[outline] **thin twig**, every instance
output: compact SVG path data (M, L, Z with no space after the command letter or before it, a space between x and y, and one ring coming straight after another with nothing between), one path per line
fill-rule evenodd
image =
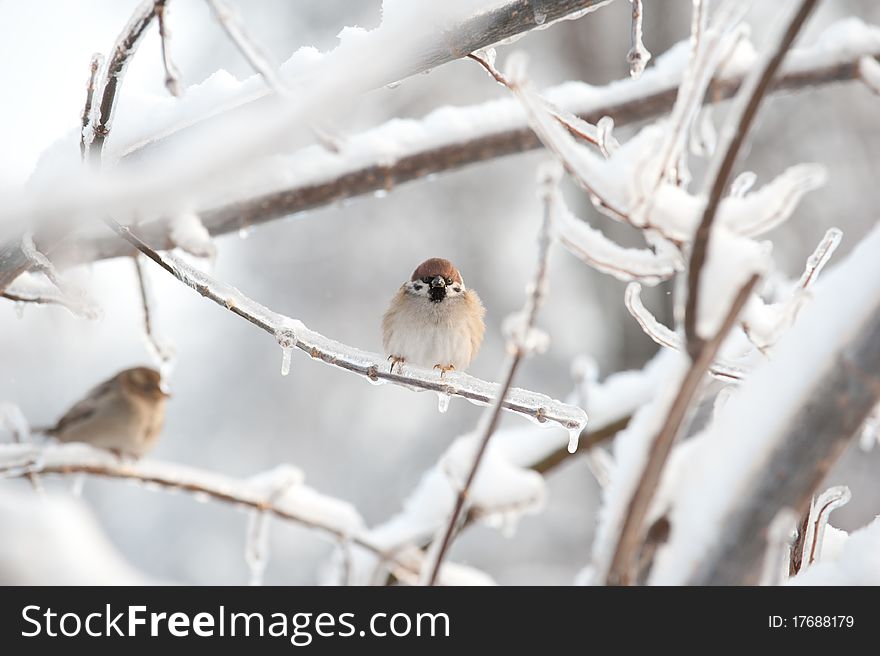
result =
M452 396L459 396L480 404L491 404L495 399L503 398L503 407L508 410L544 422L554 422L570 430L582 428L587 417L581 409L526 390L512 389L508 398L504 398L498 385L461 373L451 373L441 378L436 372L409 366L405 367L404 373L389 371L382 356L354 349L329 339L309 329L301 322L272 311L249 298L233 287L217 281L170 253L162 255L148 245L128 227L106 216L104 222L117 234L179 280L205 297L252 323L275 337L283 349L297 348L313 358L367 378L374 382L382 380L406 387L443 393Z
M92 55L90 63L90 73L87 85L87 90L86 99L81 118L80 152L83 162L87 159L89 149L93 140L94 134L91 128L93 99L96 86L96 81L98 72L103 62L103 57L99 52Z
M151 311L151 301L147 276L148 275L140 259L139 254L132 257L135 269L141 301L143 313L145 335L155 354L163 363L167 363L174 357L168 348L156 334Z
M91 151L91 158L94 163L100 163L104 143L109 133L116 104L116 100L127 66L137 49L148 27L157 14L159 4L164 5L166 0L145 0L136 9L125 30L117 40L107 65L102 86L101 100L94 126L94 138Z
M531 350L529 345L530 333L534 328L538 310L543 302L547 278L547 265L551 240L551 225L557 180L552 178L551 173L542 182L544 214L538 241L539 247L538 260L531 288L522 312L520 328L517 335L512 336L508 347L510 351L501 389L492 406L483 414L481 436L469 472L459 492L435 556L428 570L427 584L431 586L435 584L443 561L450 547L471 488L486 450L499 421L503 400L511 386L521 361Z
M721 132L721 139L706 176L705 190L706 204L693 241L688 269L688 292L685 309L685 332L689 353L694 360L702 350L702 339L697 332L697 316L699 305L699 286L701 274L706 259L711 229L723 194L740 150L749 132L764 96L768 91L773 77L800 30L819 0L799 0L799 4L783 24L779 34L773 39L772 48L750 75L745 78L725 127Z
M290 93L262 50L247 34L231 8L226 4L225 0L206 0L214 14L226 33L253 69L260 75L274 92L281 96L285 96Z
M639 77L644 70L648 62L651 58L651 54L646 48L643 42L642 28L643 16L642 0L631 0L632 7L631 18L631 34L632 46L627 55L627 61L630 67L630 73L631 77Z
M180 81L180 73L170 57L170 46L169 48L170 37L166 22L167 0L157 0L155 10L158 23L161 47L163 65L165 72L165 85L167 89L173 96L178 97L182 96L182 91Z
M758 280L754 274L737 294L720 328L711 340L704 342L683 380L671 405L663 425L651 444L644 470L630 500L606 579L609 585L626 585L631 583L638 547L644 534L643 527L663 470L675 441L681 430L704 376L728 333L734 325Z

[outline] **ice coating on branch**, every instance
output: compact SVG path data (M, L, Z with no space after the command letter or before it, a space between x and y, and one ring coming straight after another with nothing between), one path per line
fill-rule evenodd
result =
M875 94L880 94L880 63L874 57L866 56L859 59L859 74L862 79Z
M731 185L730 197L735 198L743 198L754 185L757 179L757 174L751 171L745 171L737 175Z
M826 554L823 560L803 570L789 581L789 585L880 586L880 519L875 518L869 525L851 533L846 539L835 538L843 544L837 545L836 554Z
M566 206L560 196L555 215L554 228L558 240L573 254L594 268L619 280L628 281L637 280L648 285L655 285L664 280L671 278L675 271L683 269L683 260L670 252L659 254L647 249L625 248L610 240L602 233L574 215Z

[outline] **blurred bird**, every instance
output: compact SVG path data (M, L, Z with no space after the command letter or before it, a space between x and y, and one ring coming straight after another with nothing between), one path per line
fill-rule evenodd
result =
M145 367L135 367L120 372L91 390L86 397L71 407L54 427L44 431L62 442L81 442L140 458L155 446L163 426L167 393L161 388L161 376L158 371Z
M440 369L441 377L448 371L466 369L475 357L481 345L485 328L483 320L485 310L476 292L466 288L460 273L447 259L433 258L425 261L416 268L409 281L405 282L393 298L383 318L383 344L391 364L391 372L397 364L399 372L403 362Z

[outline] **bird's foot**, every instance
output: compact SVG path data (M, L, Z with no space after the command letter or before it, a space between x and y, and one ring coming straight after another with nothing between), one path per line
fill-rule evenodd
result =
M395 365L399 366L398 367L398 373L401 373L402 369L402 366L405 362L405 358L396 355L392 355L387 358L391 362L390 373L393 373Z
M454 371L455 367L451 364L445 365L440 364L436 364L432 369L440 369L440 374L441 380L447 372Z

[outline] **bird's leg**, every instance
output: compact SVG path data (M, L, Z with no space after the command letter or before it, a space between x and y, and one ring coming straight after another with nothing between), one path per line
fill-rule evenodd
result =
M437 364L432 369L440 369L440 374L441 380L445 374L450 371L454 371L455 367L451 364L447 365Z
M395 365L398 365L398 373L401 373L403 363L405 362L405 358L400 356L392 355L387 358L391 362L390 373L393 373Z

